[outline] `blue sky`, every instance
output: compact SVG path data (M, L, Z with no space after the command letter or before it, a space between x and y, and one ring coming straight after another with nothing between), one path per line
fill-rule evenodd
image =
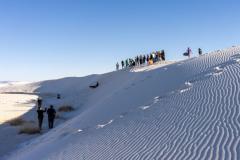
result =
M231 46L240 44L240 12L239 8L240 4L240 0L127 0L17 0L0 0L0 80L36 81L41 80L59 78L69 76L82 76L95 73L101 73L114 70L116 62L129 57L133 57L138 54L145 54L156 50L165 49L167 59L180 59L184 58L182 54L188 46L192 48L195 53L200 46L206 52Z

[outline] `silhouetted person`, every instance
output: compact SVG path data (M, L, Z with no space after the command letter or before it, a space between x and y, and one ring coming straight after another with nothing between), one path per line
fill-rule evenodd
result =
M143 58L141 54L139 57L140 65L144 64L143 63Z
M48 119L49 129L52 129L54 124L54 121L56 113L55 108L54 110L53 105L51 105L49 109L48 107L47 113L48 115Z
M164 62L165 60L165 51L163 49L161 52L161 58Z
M43 129L42 128L42 124L44 116L44 112L46 112L46 108L44 109L40 107L39 106L37 110L38 118L39 126L39 130Z
M153 54L150 54L150 56L149 60L153 60Z
M37 100L37 107L41 107L42 105L42 99L39 97Z
M200 47L198 50L199 56L203 55L202 54L202 49Z
M117 72L119 69L119 65L117 61L116 68Z
M136 57L137 65L141 64L139 62L139 57L138 56Z
M121 61L122 69L124 68L124 61Z
M127 69L129 67L128 58L125 62L125 65Z
M146 60L146 56L144 54L143 59L143 64L145 64Z

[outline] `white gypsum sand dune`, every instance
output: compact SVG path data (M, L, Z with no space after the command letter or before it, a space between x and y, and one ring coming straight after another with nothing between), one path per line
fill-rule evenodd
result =
M193 58L158 68L137 72L121 71L81 78L70 78L59 80L43 82L37 90L39 92L57 92L62 93L64 103L70 103L77 108L75 117L60 125L44 135L22 145L19 149L3 159L19 159L23 160L32 159L64 159L68 160L75 159L94 159L98 160L127 159L179 159L183 160L210 159L232 159L236 160L240 159L240 82L240 66L239 62L240 56L240 47L234 47L223 50L220 50L197 58ZM89 89L88 84L97 80L101 84L95 89Z
M34 95L22 94L0 94L0 143L0 157L2 157L2 155L7 153L12 150L15 149L18 144L25 142L30 139L36 136L33 136L19 135L19 127L21 126L10 126L8 122L6 121L11 121L16 118L18 118L22 120L28 120L35 121L30 111L32 110L35 105L35 101L38 97Z
M35 105L34 99L35 100L37 99L37 96L33 95L19 94L0 94L0 124L5 122L9 120L20 116L30 111Z

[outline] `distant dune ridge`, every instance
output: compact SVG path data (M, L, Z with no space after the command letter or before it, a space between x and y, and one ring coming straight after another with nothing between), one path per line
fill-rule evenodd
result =
M93 75L79 78L75 77L56 80L46 81L24 85L13 88L0 89L0 91L16 91L35 92L45 97L45 103L59 106L63 104L72 106L76 109L70 115L74 118L71 118L47 133L21 145L15 151L2 159L15 160L27 160L31 159L38 160L46 159L50 160L61 159L69 160L74 159L100 160L125 159L161 159L174 160L227 159L240 160L240 97L240 46L236 46L178 62L172 64L149 66L140 69L124 70L98 75ZM98 88L94 89L89 88L89 84L96 82L97 80L100 84ZM57 100L54 95L59 93L62 97L62 100Z

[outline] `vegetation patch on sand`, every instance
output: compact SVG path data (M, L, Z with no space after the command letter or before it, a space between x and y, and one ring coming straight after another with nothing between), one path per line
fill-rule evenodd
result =
M40 133L40 131L38 127L33 123L32 122L29 122L25 123L20 127L19 134L30 134L28 135L36 134Z
M14 118L12 119L7 121L7 123L11 125L12 126L19 126L24 124L25 123L27 122L21 117L16 117L18 118Z
M75 110L72 106L68 105L65 105L58 108L59 113L60 112L70 112Z

